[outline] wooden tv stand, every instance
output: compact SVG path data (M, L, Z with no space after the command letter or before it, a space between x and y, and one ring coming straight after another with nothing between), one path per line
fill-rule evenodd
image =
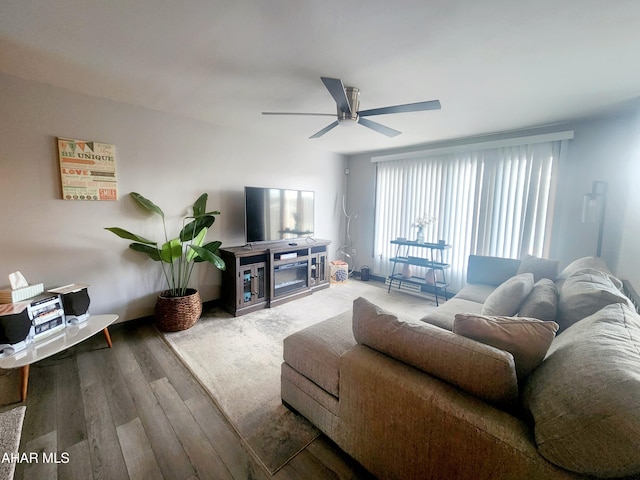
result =
M226 269L222 273L222 307L235 316L278 305L310 294L315 290L329 287L328 254L328 246L331 242L327 240L313 239L295 239L241 246L222 248L218 251L226 264Z

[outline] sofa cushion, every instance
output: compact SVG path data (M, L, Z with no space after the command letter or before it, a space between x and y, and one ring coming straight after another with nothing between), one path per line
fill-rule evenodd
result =
M518 311L520 306L533 289L534 282L532 273L523 273L510 278L495 289L486 300L482 308L482 315L493 315L514 316Z
M455 315L462 312L469 313L481 313L483 305L482 303L477 302L460 298L456 294L456 296L439 306L439 307L429 311L425 316L420 319L421 321L452 331Z
M470 255L468 259L467 278L467 283L472 284L485 284L498 286L510 278L516 275L520 264L520 260L500 257L475 255Z
M616 288L607 274L599 270L591 269L579 270L571 276L567 278L560 290L557 322L562 330L596 312L605 306L615 303L622 303L629 304L629 299Z
M556 280L559 290L566 280L571 276L581 270L588 269L598 270L606 274L610 279L616 288L622 290L622 282L614 276L602 258L593 256L587 256L575 260L565 267L557 276Z
M514 406L518 398L518 387L514 359L510 353L456 334L441 328L425 323L411 323L400 319L393 314L371 303L363 298L357 298L353 305L353 330L356 341L360 343L457 386L469 393L491 403L506 407Z
M559 261L555 260L537 257L530 255L526 255L522 259L517 273L519 274L528 272L534 274L534 282L536 282L543 278L546 278L555 281L558 274Z
M640 316L626 305L619 303L607 306L585 319L573 325L555 339L543 363L528 379L523 398L525 407L529 409L535 423L535 439L541 454L553 463L572 471L602 477L614 477L640 474L640 350Z
M558 325L551 321L543 321L532 318L457 314L455 318L453 332L509 352L513 355L518 378L521 383L535 368L540 365L552 342L558 329Z
M479 303L484 303L489 296L496 288L495 286L486 284L469 284L458 291L454 298L468 300Z
M532 291L519 308L518 316L534 318L546 321L555 321L557 317L558 303L558 291L555 283L551 280L547 278L543 278L534 284Z
M352 313L348 311L341 314L301 330L286 337L283 342L283 359L292 368L312 381L326 391L337 397L339 396L339 367L340 357L347 349L356 344L352 331L350 318Z

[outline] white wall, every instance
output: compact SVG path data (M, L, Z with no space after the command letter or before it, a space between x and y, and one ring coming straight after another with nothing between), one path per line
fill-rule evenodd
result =
M303 139L287 142L280 139L263 138L184 118L107 100L90 97L4 75L0 75L0 254L0 288L7 283L8 273L20 270L31 283L43 282L47 288L75 282L89 284L92 313L117 313L125 320L152 314L155 297L164 285L158 264L128 249L126 242L102 228L109 226L119 226L151 238L159 238L159 219L145 216L131 202L127 193L137 190L163 208L177 234L180 216L202 192L209 193L208 207L222 213L207 236L208 240L219 239L227 246L242 244L244 240L243 215L243 186L250 185L312 190L316 192L316 237L330 239L335 247L342 240L340 219L345 157L322 152ZM119 200L115 202L77 202L61 200L60 176L57 154L57 136L112 144L116 146ZM192 283L200 289L203 300L219 298L220 274L213 266L203 265L193 276Z
M560 127L550 127L534 129L516 134L487 136L473 141L494 140L506 137L544 133L555 130L574 130L575 134L566 157L560 167L550 256L559 260L562 267L578 257L595 254L597 241L597 224L581 224L582 203L583 195L590 191L594 180L608 181L609 191L602 256L614 271L620 270L620 275L630 279L637 279L634 284L640 287L639 268L623 268L623 265L637 265L640 252L637 242L638 235L626 234L640 230L636 206L640 206L640 194L637 187L640 171L637 145L640 134L635 115L621 114L613 117L588 120ZM375 202L375 164L371 164L371 157L382 153L377 152L350 156L348 160L348 211L359 216L352 224L351 236L357 255L355 259L356 271L362 265L375 266L373 255L374 213L371 207ZM418 146L383 152L388 154L420 150ZM469 141L462 139L430 146L450 146ZM634 192L628 200L630 187ZM636 164L635 170L631 168L632 162Z
M640 232L640 114L631 125L631 135L633 139L629 149L629 167L627 171L628 193L626 208L624 212L624 229L622 233L620 255L617 267L617 273L621 278L628 279L634 287L636 292L640 292L640 250L639 246Z

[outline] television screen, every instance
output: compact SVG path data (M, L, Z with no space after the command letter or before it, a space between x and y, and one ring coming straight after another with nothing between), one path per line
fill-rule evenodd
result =
M269 241L273 241L313 236L314 230L314 191L291 190L272 188L245 187L245 230L247 243Z

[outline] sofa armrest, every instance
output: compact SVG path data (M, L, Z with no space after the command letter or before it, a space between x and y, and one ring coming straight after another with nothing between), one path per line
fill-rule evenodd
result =
M486 284L496 286L500 285L507 280L517 274L520 264L520 260L500 257L472 255L470 255L468 260L467 273L467 283L476 284Z

